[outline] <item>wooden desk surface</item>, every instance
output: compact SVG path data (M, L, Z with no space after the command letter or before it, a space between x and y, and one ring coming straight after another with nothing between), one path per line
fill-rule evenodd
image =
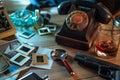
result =
M61 48L66 50L70 56L74 57L77 52L86 53L88 53L88 51L83 51L76 49L75 49L68 47L60 45L58 45L55 41L55 36L54 31L52 34L43 36L40 36L37 34L29 39L21 38L23 37L18 36L19 32L19 30L16 35L17 39L21 42L23 42L32 43L33 45L40 46L46 48L54 49L57 48ZM41 76L45 75L45 74L49 76L50 80L73 80L72 78L64 66L59 65L58 63L54 62L52 67L53 68L49 70L37 69L31 69L26 73L25 74L29 73L30 72L34 72ZM79 64L75 61L74 60L71 64L70 62L70 65L77 74L81 79L82 80L106 80L97 75L97 72L94 71L87 67L82 65L77 65ZM64 20L65 20L66 15L63 15L62 17L59 15L52 15L51 22L53 22L59 25L62 25ZM120 57L119 59L120 54L117 54L119 55L115 58L110 59L111 63L116 64L120 64L119 61ZM107 61L108 61L108 59L104 60Z
M43 36L40 36L37 34L29 39L26 39L18 36L19 32L16 34L18 40L22 43L23 42L31 43L36 46L40 46L46 48L54 49L59 48L65 49L68 53L70 56L74 57L77 52L85 52L87 51L83 51L76 49L75 49L68 47L60 45L58 45L55 41L55 36L54 31L52 34ZM62 80L73 80L73 79L68 72L65 67L58 64L59 63L54 62L54 65L53 63L52 69L48 70L34 69L30 69L29 72L32 72L30 71L37 73L38 75L42 75L45 74L49 76L50 80L59 80L57 79ZM94 71L89 68L86 67L82 65L77 65L79 64L75 61L74 60L71 64L70 62L70 65L77 74L81 79L82 80L105 80L96 74L98 73Z
M39 45L39 46L52 49L59 48L65 49L69 54L70 56L74 57L77 52L79 52L89 54L88 51L84 51L76 49L75 49L68 47L60 45L58 45L55 41L55 32L51 33L53 34L42 36L40 36L37 34L31 38L30 39L26 39L18 36L19 32L16 35L18 40L22 42L26 42L31 43L37 46ZM37 70L35 68L35 70L33 69L28 72L32 71L35 72L39 75L47 74L50 78L50 80L58 80L56 79L65 80L73 80L71 76L69 74L65 67L60 65L55 62L54 61L54 65L53 63L52 69L48 70L39 70L41 69ZM74 62L70 63L70 65L73 69L78 75L81 79L82 80L106 80L97 75L97 72L94 71L87 67L82 65L78 65L76 61L72 61ZM119 55L120 57L119 51L118 54L115 58L108 59L104 59L94 56L96 58L110 63L111 64L112 64L119 68L120 66L120 62L119 64L120 59ZM65 20L66 15L62 15L62 18L61 15L53 15L51 19L51 22L55 23L59 25L62 25L64 20ZM91 50L90 51L91 53Z

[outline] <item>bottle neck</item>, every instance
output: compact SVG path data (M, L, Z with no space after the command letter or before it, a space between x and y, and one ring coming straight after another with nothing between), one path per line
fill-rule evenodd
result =
M0 9L3 9L4 8L4 4L3 4L2 0L0 0Z
M38 17L40 17L40 12L37 8L35 11L35 15Z

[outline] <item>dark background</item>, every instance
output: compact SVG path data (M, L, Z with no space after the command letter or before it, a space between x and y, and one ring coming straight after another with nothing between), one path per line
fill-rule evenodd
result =
M31 9L33 10L37 8L50 7L54 6L58 6L61 2L66 1L68 1L66 0L30 0L31 4L27 6L32 7ZM95 3L100 2L101 2L110 10L112 14L116 13L120 8L119 3L120 5L120 0L87 0L85 1L90 1ZM68 0L69 2L70 0ZM70 1L74 1L72 0ZM83 0L84 1L86 0ZM82 0L81 0L81 1L82 1Z

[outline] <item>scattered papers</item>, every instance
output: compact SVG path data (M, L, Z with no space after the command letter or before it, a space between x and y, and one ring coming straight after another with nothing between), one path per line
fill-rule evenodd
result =
M4 80L16 80L19 75L19 73L18 73L16 74L15 74Z
M52 49L44 48L38 46L37 45L38 49L37 47L37 51L34 52L34 51L30 53L35 54L33 53L39 54L43 54L47 55L48 60L48 64L41 64L43 65L39 64L40 65L36 64L38 65L33 65L32 62L31 58L24 66L21 66L21 67L15 64L11 63L11 65L9 69L9 73L5 75L4 74L0 74L0 80L16 80L16 79L21 71L22 71L28 68L33 67L45 69L51 69L53 64L53 59L51 57L51 53ZM9 44L5 44L4 46L6 47L2 47L0 50L5 50L3 51L2 51L8 58L9 61L10 59L11 58L18 53L16 50L19 46L21 46L22 43L19 43L18 41L16 42L12 42ZM31 55L27 55L30 57L31 57Z
M18 67L14 65L12 65L9 70L11 70L9 71L11 72L6 75L0 77L0 80L17 80L15 79L19 76L19 72L20 72L24 70L30 68L28 67Z

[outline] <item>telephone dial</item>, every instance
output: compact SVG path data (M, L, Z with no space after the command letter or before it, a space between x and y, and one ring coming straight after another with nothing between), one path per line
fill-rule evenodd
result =
M91 47L94 40L96 36L97 29L99 25L99 23L101 23L108 24L112 18L112 15L108 9L101 3L95 3L87 1L65 1L60 4L59 3L58 9L58 13L61 14L67 14L66 18L63 24L60 29L56 34L56 38L55 39L57 43L65 45L71 47L84 50L88 50Z

